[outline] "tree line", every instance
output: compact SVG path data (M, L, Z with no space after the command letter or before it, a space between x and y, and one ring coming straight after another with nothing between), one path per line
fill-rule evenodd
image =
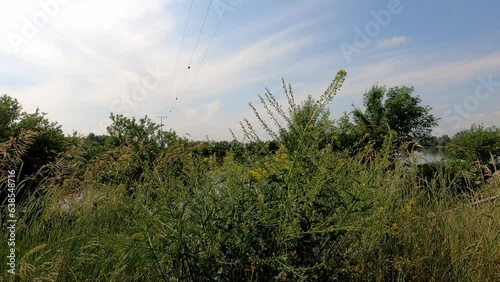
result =
M6 95L0 96L0 143L4 143L17 137L24 131L32 131L36 133L33 141L22 160L21 178L30 178L36 187L36 173L45 165L55 160L56 156L77 142L82 141L86 149L85 159L89 160L111 149L128 144L136 147L140 145L148 148L145 158L152 161L162 151L168 149L169 143L182 143L185 147L192 148L193 155L205 158L215 156L219 163L230 152L234 153L237 160L244 161L246 154L273 154L282 143L290 152L298 146L298 141L310 138L320 138L318 150L328 146L337 151L349 151L354 154L369 144L375 149L380 149L388 135L393 134L392 147L401 148L404 144L409 151L419 147L446 147L447 155L454 159L466 160L470 163L476 161L487 165L493 156L500 156L500 130L495 127L486 128L481 125L473 125L470 129L461 131L452 138L446 135L440 136L432 136L431 132L438 124L438 118L431 114L432 108L423 104L421 98L414 94L415 88L406 86L388 88L384 86L373 85L363 96L363 108L356 107L350 112L346 112L336 120L332 120L327 105L336 93L316 101L311 95L299 105L295 105L291 85L283 83L283 87L289 103L287 115L281 105L277 104L275 97L267 89L264 97L259 96L271 120L277 129L275 132L254 106L250 104L262 126L270 135L272 140L263 140L250 132L252 128L247 119L240 124L247 138L246 143L235 138L231 141L197 141L178 136L174 130L160 131L160 126L147 117L139 119L111 113L110 118L112 122L107 128L107 134L99 135L91 133L86 136L78 136L77 132L70 136L65 136L57 122L49 121L44 113L37 108L34 113L26 113L17 99ZM285 120L285 125L278 123L278 116ZM307 136L307 134L319 134L322 136ZM8 168L1 164L2 172Z

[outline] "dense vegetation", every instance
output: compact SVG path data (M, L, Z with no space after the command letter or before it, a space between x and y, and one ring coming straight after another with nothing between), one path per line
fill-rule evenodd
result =
M18 221L16 234L17 264L16 275L1 273L2 280L23 281L433 281L500 281L500 205L493 201L476 202L500 193L500 179L496 170L500 148L500 133L498 129L475 126L452 137L433 137L429 134L438 121L409 87L390 88L374 86L365 94L364 109L356 109L335 121L330 119L328 106L343 83L346 73L341 69L326 92L316 100L311 96L298 106L295 102L291 86L282 83L289 103L285 110L268 90L261 99L267 114L267 119L252 105L257 118L273 140L260 140L248 119L241 123L247 142L233 141L211 142L192 141L178 136L173 131L160 132L157 124L146 117L140 120L112 114L108 135L62 136L57 124L48 122L41 113L25 114L15 99L4 96L0 102L1 127L0 138L0 182L4 192L6 171L16 169L19 173ZM442 162L419 165L412 152L420 148L420 144L447 146L447 155ZM8 263L2 246L1 266ZM6 213L4 205L2 212L2 224Z

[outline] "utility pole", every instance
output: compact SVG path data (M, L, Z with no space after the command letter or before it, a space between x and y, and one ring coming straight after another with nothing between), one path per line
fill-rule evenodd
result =
M166 116L158 116L156 117L160 118L161 122L160 123L160 141L162 144L162 140L163 124L163 119L165 119L168 117Z

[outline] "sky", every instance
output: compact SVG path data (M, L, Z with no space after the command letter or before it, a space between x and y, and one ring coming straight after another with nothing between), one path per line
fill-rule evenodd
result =
M466 1L462 0L375 0L371 1L301 0L84 0L0 1L0 95L6 94L17 99L28 113L38 108L52 121L57 121L66 134L106 133L110 112L140 119L146 115L158 124L163 116L163 130L173 129L181 136L189 135L192 139L232 140L229 128L239 137L243 135L239 122L246 118L253 123L258 135L265 139L266 133L259 126L248 102L254 104L264 114L259 98L268 88L284 106L286 102L281 80L291 83L296 102L304 101L309 94L318 99L341 68L347 71L347 79L330 105L332 120L361 105L363 95L372 85L399 86L414 86L415 92L440 120L433 135L453 134L474 124L500 125L500 21L498 17L500 2L493 0Z

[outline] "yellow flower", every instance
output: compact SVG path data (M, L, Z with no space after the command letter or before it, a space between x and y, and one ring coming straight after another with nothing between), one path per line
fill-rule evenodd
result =
M286 150L285 146L282 144L281 144L278 150L278 152L282 152Z
M251 178L256 179L254 180L259 180L263 178L267 172L267 170L263 168L257 168L255 169L250 169L248 172Z
M256 170L251 169L251 170L248 171L249 174L251 178L255 179L256 180L260 180L261 176L261 174Z
M262 203L264 203L264 200L265 198L263 194L259 194L258 196L258 200Z
M223 157L224 162L230 162L234 160L234 154L232 153L227 154L224 158Z
M408 213L412 211L413 207L414 206L416 202L415 199L411 199L407 204L405 207L405 211Z

